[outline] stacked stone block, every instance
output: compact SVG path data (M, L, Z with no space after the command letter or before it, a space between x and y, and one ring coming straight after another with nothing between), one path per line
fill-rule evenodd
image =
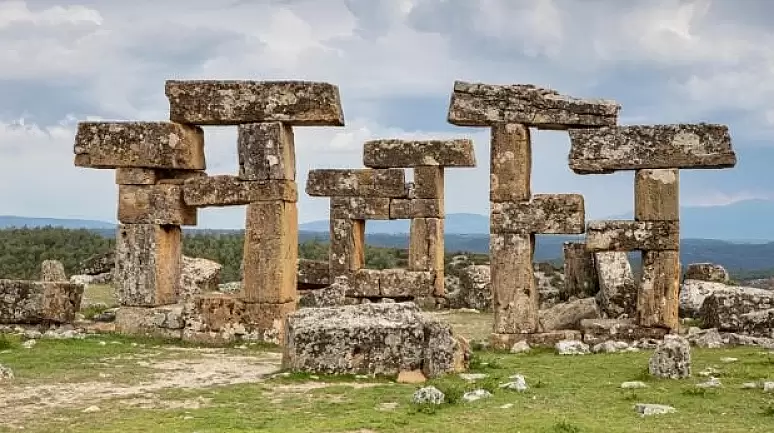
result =
M344 122L338 88L332 84L298 81L167 81L165 90L170 106L170 122L84 122L79 125L75 150L75 166L116 170L116 182L119 186L118 218L120 222L116 251L116 285L122 307L147 308L149 317L157 314L153 309L179 302L181 262L181 225L197 225L197 208L247 205L242 292L234 296L202 295L193 301L184 315L188 320L179 321L183 336L195 340L217 340L225 335L243 334L258 339L280 340L285 316L295 310L298 249L297 194L293 126L342 126ZM236 175L206 176L205 171L203 125L237 126L239 170ZM143 331L148 321L138 321L137 331ZM122 327L132 333L131 325ZM138 316L134 311L126 317Z
M329 269L331 281L346 276L349 289L347 296L353 298L378 298L411 299L444 295L444 167L476 167L472 141L463 139L447 140L402 140L388 139L368 141L364 146L364 169L322 169L310 171L305 192L312 196L330 197L330 252ZM364 268L365 224L367 220L384 220L389 219L411 219L408 269L369 270ZM414 181L406 184L405 168L413 169Z
M448 116L449 123L460 126L487 127L491 129L490 188L491 221L490 257L495 318L493 341L497 346L507 346L515 341L524 339L541 340L566 337L566 333L558 332L551 335L537 335L540 331L538 316L539 305L533 270L535 234L584 234L585 214L583 196L575 194L545 194L533 195L531 189L531 129L566 130L570 128L586 128L591 129L615 125L620 107L614 101L577 99L531 85L492 85L457 81L454 85Z
M637 296L637 324L642 327L675 330L679 324L678 314L680 273L679 252L679 169L701 169L733 167L736 161L727 127L722 125L702 124L677 124L673 125L644 125L607 127L595 130L571 130L570 168L578 174L602 174L622 170L635 170L635 221L592 221L587 224L587 250L592 251L642 251L643 271Z

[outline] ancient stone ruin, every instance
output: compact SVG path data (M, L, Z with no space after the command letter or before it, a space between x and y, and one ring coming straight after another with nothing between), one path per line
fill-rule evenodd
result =
M55 260L45 260L41 266L41 281L0 279L0 325L13 324L38 325L49 326L72 322L80 307L84 288L83 284L73 284L68 282L62 263Z

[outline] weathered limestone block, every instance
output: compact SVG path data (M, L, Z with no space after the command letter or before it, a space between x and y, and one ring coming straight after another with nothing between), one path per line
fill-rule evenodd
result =
M151 308L121 306L117 311L115 320L116 330L119 334L137 336L144 336L160 338L180 339L182 336L182 330L185 325L182 305L171 305L167 306Z
M183 197L183 186L172 184L159 184L157 185L119 185L118 204L118 220L125 224L156 224L197 225L197 209L185 204Z
M612 319L627 318L636 318L638 292L639 288L626 252L606 251L593 253L600 291L595 295L603 317Z
M616 220L606 220L604 221L589 221L586 232L586 243L588 251L623 251L646 250L679 250L679 223L675 221L638 221Z
M206 207L214 207L247 205L254 202L261 201L283 200L289 202L296 202L298 198L296 182L285 180L255 181L244 181L235 176L223 175L196 178L187 180L183 188L183 197L187 206Z
M182 183L189 178L206 176L205 172L201 170L172 170L141 168L116 168L115 184L120 185L153 185L157 183Z
M353 298L377 298L381 296L380 282L381 274L381 270L369 269L360 269L347 275L346 283L341 277L336 277L336 281L339 281L343 284L347 283L346 296Z
M554 307L540 311L539 318L540 328L542 332L557 330L574 329L579 329L581 320L586 319L595 319L601 316L594 297L575 300L570 302L555 305Z
M534 235L504 234L491 234L490 241L491 279L494 302L494 333L504 334L533 333L538 331L538 315L539 307L538 298L533 271L534 247Z
M252 302L280 304L293 301L296 297L298 248L298 220L296 203L276 200L251 203L247 209L243 264L244 262L243 295L246 301Z
M650 327L660 327L670 329L679 329L679 288L680 274L679 251L643 251L642 256L643 271L637 301L638 322L641 326Z
M220 276L223 266L215 261L203 258L197 258L182 256L182 268L180 278L180 289L178 297L178 301L186 301L199 294L209 292L214 292L218 291L220 282Z
M643 327L636 324L635 319L631 319L585 319L581 321L580 327L583 333L583 341L590 345L594 345L608 341L618 341L633 342L646 339L662 340L669 330L662 328Z
M593 254L586 250L586 245L582 242L564 242L563 249L564 264L563 264L565 279L561 298L568 299L571 297L579 297L592 296L599 291L599 285Z
M79 308L83 291L83 285L64 282L41 282L33 281L0 279L0 324L36 324L46 321L64 323L72 321Z
M730 279L729 275L725 268L721 265L709 263L695 263L687 265L685 276L685 280L697 280L711 282L728 283Z
M715 328L721 331L737 332L742 330L741 316L748 313L774 308L774 291L747 287L730 287L726 290L718 290L706 297L701 307L700 317L704 326Z
M711 169L733 167L736 163L736 156L732 149L731 138L727 126L711 124L675 124L673 125L640 125L608 127L596 129L573 129L569 131L571 140L570 161L570 168L578 174L607 173L619 170L660 169Z
M125 306L150 307L175 303L179 292L182 252L182 236L180 226L170 225L138 224L121 224L118 229L116 244L115 286L120 305Z
M635 219L639 221L679 221L679 169L644 169L635 171Z
M526 234L534 233L553 234L580 234L584 232L585 212L583 196L578 194L540 194L534 196L530 201L518 202L492 202L490 232L495 233L503 233Z
M531 195L531 175L532 163L530 130L526 125L509 123L497 123L491 127L490 180L490 202L518 202L530 200Z
M690 345L687 340L682 337L675 335L667 335L662 343L660 343L649 360L649 370L650 374L656 377L670 379L681 379L691 377L691 360Z
M365 263L365 220L336 219L330 219L330 246L329 263L331 276L344 274L362 269Z
M201 80L181 81L170 80L166 82L165 92L170 104L170 119L183 123L206 125L228 125L280 121L290 125L307 126L344 126L344 120L338 87L328 83L303 81L267 81Z
M768 309L766 310L754 311L740 315L739 318L739 331L745 334L753 336L770 338L774 337L774 309Z
M307 372L325 374L367 374L396 375L402 371L422 370L425 376L429 378L465 370L468 366L469 356L467 345L454 336L449 326L422 313L414 303L400 303L380 304L370 303L359 305L329 308L302 309L289 316L287 324L288 339L283 353L283 367L295 372Z
M436 218L416 218L411 220L408 268L417 271L432 271L435 276L434 289L433 294L436 296L444 296L444 220Z
M401 169L386 169L382 170L366 169L315 169L309 171L306 186L306 193L311 196L328 197L340 196L400 198L408 197L405 181L405 172Z
M185 327L183 331L183 339L187 341L200 342L228 342L238 340L254 341L275 344L284 344L286 318L298 308L295 301L284 303L252 303L226 294L209 294L197 296L184 311L185 319Z
M346 294L349 289L348 279L345 277L337 277L332 284L324 287L312 290L307 290L299 291L298 304L298 308L309 308L330 307L346 305L353 299L347 299Z
M679 301L679 317L699 318L701 314L701 307L707 297L715 292L745 290L742 288L735 286L730 286L723 283L708 281L704 281L686 278L680 288Z
M64 282L68 281L67 275L66 275L63 264L57 260L44 260L41 265L41 273L40 277L41 281L48 282Z
M364 142L364 153L363 162L366 167L379 168L405 168L421 166L461 167L476 167L476 161L472 141L468 139L434 140L415 140L383 139Z
M489 265L468 265L459 269L452 268L450 274L446 276L445 287L445 297L449 303L449 308L471 308L483 312L492 312L491 269Z
M581 332L574 330L556 330L547 332L525 333L516 334L510 333L492 333L490 336L490 343L492 348L498 350L510 350L516 343L525 342L531 347L554 347L558 342L565 341L579 341L582 337Z
M390 298L419 297L431 296L434 292L436 276L434 272L426 271L416 271L401 269L385 269L380 271L379 283L381 296Z
M198 127L166 122L81 122L78 126L74 149L76 166L81 167L113 169L121 167L199 170L205 169L204 142L203 131Z
M332 197L330 201L330 217L336 219L373 220L385 220L390 218L390 198L360 197Z
M305 259L299 259L298 263L297 286L298 290L309 290L318 289L329 285L333 282L330 277L329 265L328 261L317 261Z
M280 122L268 122L266 123L254 123L238 125L238 134L239 178L245 180L295 180L295 157L294 134L291 126Z
M441 166L418 166L413 169L414 178L413 182L414 186L412 198L421 199L439 199L443 200L444 196L444 168Z
M493 85L455 81L447 120L452 124L460 126L489 126L500 123L521 124L542 129L557 129L561 130L572 128L611 126L616 124L620 107L615 101L596 99L580 99L562 95L555 91L531 85L516 84L512 85Z
M389 206L389 218L394 219L436 218L444 218L444 203L443 199L391 199Z
M111 250L104 253L97 254L89 257L81 263L78 272L79 274L90 275L101 275L107 273L111 273L114 271L116 259L115 250Z

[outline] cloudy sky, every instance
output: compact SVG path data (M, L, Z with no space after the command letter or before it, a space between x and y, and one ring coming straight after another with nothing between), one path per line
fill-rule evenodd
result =
M454 79L500 84L527 83L552 88L571 96L613 98L622 105L620 124L711 122L729 124L739 162L735 169L683 171L680 177L682 205L720 205L746 199L774 199L770 160L774 161L774 9L774 2L759 0L171 0L100 1L96 0L0 0L0 214L115 220L117 192L112 171L74 168L72 151L75 124L85 119L166 120L169 113L163 87L166 79L299 79L330 82L339 85L347 126L339 128L296 128L299 185L303 188L309 168L361 167L362 143L370 138L421 138L468 137L474 139L479 168L447 170L446 212L488 213L488 130L450 126L445 119ZM600 218L629 211L633 206L633 174L578 176L568 169L569 140L565 132L534 133L533 193L584 193L588 218ZM236 128L205 128L208 174L236 174ZM200 210L200 226L234 228L243 226L244 209ZM299 209L301 222L327 218L327 200L301 195Z

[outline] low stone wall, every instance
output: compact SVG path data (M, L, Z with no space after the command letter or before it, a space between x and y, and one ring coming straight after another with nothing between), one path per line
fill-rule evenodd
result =
M75 313L79 310L83 291L83 285L60 282L46 282L0 279L0 324L36 324L48 322L63 323L74 321Z

